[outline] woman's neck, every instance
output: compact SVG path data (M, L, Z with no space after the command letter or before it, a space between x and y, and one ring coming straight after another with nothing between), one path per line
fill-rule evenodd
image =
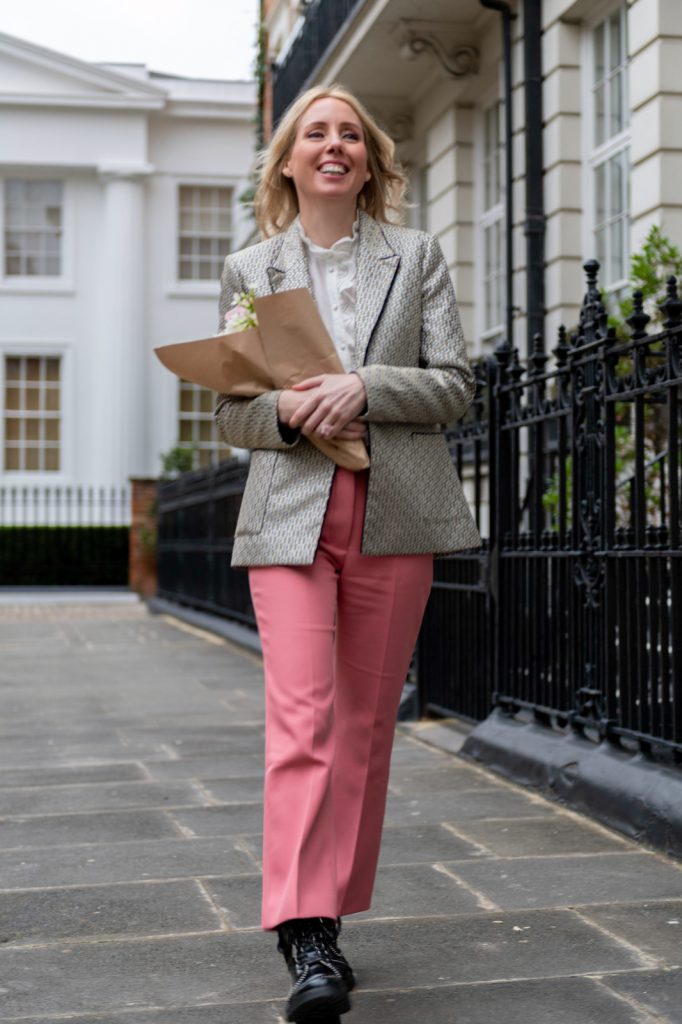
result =
M325 248L330 248L337 241L342 238L351 236L354 222L357 215L357 208L330 209L328 205L323 209L309 207L300 211L301 224L306 236L314 243Z

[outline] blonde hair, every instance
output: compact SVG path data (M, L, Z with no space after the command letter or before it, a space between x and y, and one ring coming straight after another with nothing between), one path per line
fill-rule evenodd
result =
M388 221L389 210L395 215L392 220L400 220L404 209L407 179L403 170L395 158L395 145L391 138L381 129L360 101L351 93L338 84L310 88L293 102L282 117L266 149L259 154L257 166L259 181L254 198L254 207L257 224L265 239L288 228L300 211L294 182L281 172L294 144L300 119L312 103L319 99L331 97L343 101L353 108L361 123L367 152L368 168L371 176L358 195L358 206L378 221Z

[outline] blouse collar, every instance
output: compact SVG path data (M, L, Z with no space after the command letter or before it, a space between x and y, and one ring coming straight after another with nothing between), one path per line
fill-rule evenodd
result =
M314 242L306 235L299 217L298 220L298 227L301 238L310 252L323 256L332 256L337 255L346 256L351 254L358 240L359 224L360 217L358 213L352 227L352 231L351 235L340 238L330 247L323 247Z

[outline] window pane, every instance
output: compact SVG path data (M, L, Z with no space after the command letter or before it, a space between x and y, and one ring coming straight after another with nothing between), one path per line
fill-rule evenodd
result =
M623 61L624 57L622 49L621 11L616 11L609 19L609 64L610 70L615 70Z
M44 425L44 439L49 442L58 442L60 439L60 420L56 419L46 419L43 421Z
M26 368L25 377L27 381L34 382L38 382L40 379L40 358L28 358L26 361Z
M626 277L626 273L624 253L624 229L625 225L623 220L619 219L612 224L610 229L611 269L610 283L621 281Z
M44 469L47 471L59 471L60 467L60 453L58 448L49 448L44 451Z
M625 126L624 80L624 75L620 74L616 74L611 78L609 86L610 90L610 123L609 134L612 136L617 134L624 130Z
M5 439L11 441L18 441L21 437L21 420L16 418L7 418L5 421Z
M29 411L38 411L40 408L40 392L38 387L29 387L27 386L25 390L25 395L24 408Z
M604 77L605 69L604 49L605 47L605 36L604 23L601 23L596 29L594 35L594 75L595 83L597 83Z
M59 359L55 358L47 358L45 361L45 380L52 382L59 382Z
M596 256L602 270L602 279L604 283L608 283L605 279L607 273L606 258L606 229L602 228L595 232Z
M213 280L217 276L214 268L210 262L201 262L199 265L199 278L203 280Z
M606 181L606 166L602 164L595 169L596 201L595 212L596 224L600 225L606 220L607 214Z
M199 394L201 412L212 414L215 403L214 393L208 389L202 388Z
M12 471L20 469L20 449L10 447L6 447L5 452L5 470Z
M18 410L21 408L20 399L20 389L13 387L7 387L6 392L5 403L6 409L14 410Z
M213 426L213 422L209 420L204 420L199 422L199 440L202 442L209 442L212 440L213 432L212 430Z
M40 451L39 447L26 447L24 450L24 468L30 471L34 471L40 469L40 463L39 459Z
M40 420L36 419L27 419L25 422L25 435L27 440L32 441L38 441L41 439L40 434Z
M179 265L180 267L180 279L192 279L192 262L185 260L181 260Z
M599 145L605 141L606 137L606 86L602 85L595 89L595 145Z
M45 391L45 395L44 406L45 410L50 412L59 411L60 407L60 394L58 388L47 388Z
M180 393L180 411L185 412L190 412L194 410L193 394L191 389L183 386Z
M193 440L192 421L181 419L179 426L179 440L182 442L190 442Z
M5 376L6 381L17 381L20 377L20 359L12 357L7 357L6 361Z

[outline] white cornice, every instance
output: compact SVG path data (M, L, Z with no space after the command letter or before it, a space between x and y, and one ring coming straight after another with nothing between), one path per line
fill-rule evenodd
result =
M68 74L74 79L93 86L135 96L145 96L149 98L166 96L162 89L110 70L104 70L98 66L4 33L0 32L0 53L5 53L11 56L26 60L43 68L50 69L62 74Z

